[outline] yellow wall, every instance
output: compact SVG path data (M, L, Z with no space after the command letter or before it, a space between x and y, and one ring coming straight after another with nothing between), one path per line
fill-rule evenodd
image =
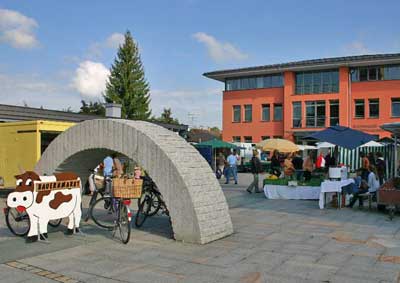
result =
M62 132L74 125L74 123L47 121L28 121L24 122L16 122L0 123L0 175L4 180L4 187L15 187L15 180L14 175L19 174L19 166L25 170L33 170L36 163L40 158L41 155L40 150L41 146L40 133L41 131L58 132Z

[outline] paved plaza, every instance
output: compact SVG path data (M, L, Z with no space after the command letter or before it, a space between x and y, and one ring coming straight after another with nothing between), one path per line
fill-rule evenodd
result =
M54 229L49 234L50 244L37 243L26 245L24 240L11 235L5 226L4 217L0 218L0 282L204 282L240 282L244 283L273 282L400 282L400 218L398 214L392 222L385 214L356 209L333 209L319 210L317 201L299 201L267 200L263 194L248 194L245 189L250 180L250 174L239 174L239 185L230 184L222 186L229 205L235 234L206 245L195 245L172 240L168 219L164 216L150 217L141 229L133 228L130 243L125 246L111 236L111 232L102 230L90 222L82 226L86 236L63 236L64 226ZM2 208L6 199L0 199Z

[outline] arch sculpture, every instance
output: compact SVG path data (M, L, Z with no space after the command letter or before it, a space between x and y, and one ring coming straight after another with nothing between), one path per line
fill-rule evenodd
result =
M96 167L103 159L105 155L111 152L118 152L132 159L145 168L159 188L169 210L175 239L187 242L204 244L232 234L233 230L226 200L220 186L208 164L194 148L178 135L160 126L148 122L117 119L96 119L82 122L70 128L58 136L48 147L36 165L35 169L38 173L51 175L55 172L74 171L85 181L89 173L89 169Z

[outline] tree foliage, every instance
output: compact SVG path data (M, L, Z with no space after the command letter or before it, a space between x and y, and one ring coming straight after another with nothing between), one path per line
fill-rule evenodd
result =
M81 100L82 107L81 105L79 113L86 114L90 114L94 115L105 116L105 108L104 106L100 101L96 102L87 102L83 100Z
M155 117L151 120L153 120L157 122L172 124L179 124L179 120L177 118L173 118L172 116L172 112L171 108L164 108L162 113L161 113L160 117Z
M149 86L146 80L137 44L134 41L129 30L125 34L125 42L120 46L115 60L111 67L109 80L107 83L104 97L107 102L112 102L122 104L122 117L127 119L146 120L150 118L151 112L149 105L150 101Z

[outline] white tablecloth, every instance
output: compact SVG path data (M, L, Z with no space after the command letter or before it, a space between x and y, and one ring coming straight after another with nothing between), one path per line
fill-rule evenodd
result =
M320 191L320 187L299 186L293 187L277 185L265 185L264 190L265 196L269 199L297 199L295 200L304 199L319 199Z
M354 179L350 178L352 179L348 179L339 181L333 181L327 180L321 183L321 188L319 198L319 205L320 209L323 209L325 204L324 201L325 193L331 193L340 192L342 191L342 187L346 186L352 183L354 183Z

